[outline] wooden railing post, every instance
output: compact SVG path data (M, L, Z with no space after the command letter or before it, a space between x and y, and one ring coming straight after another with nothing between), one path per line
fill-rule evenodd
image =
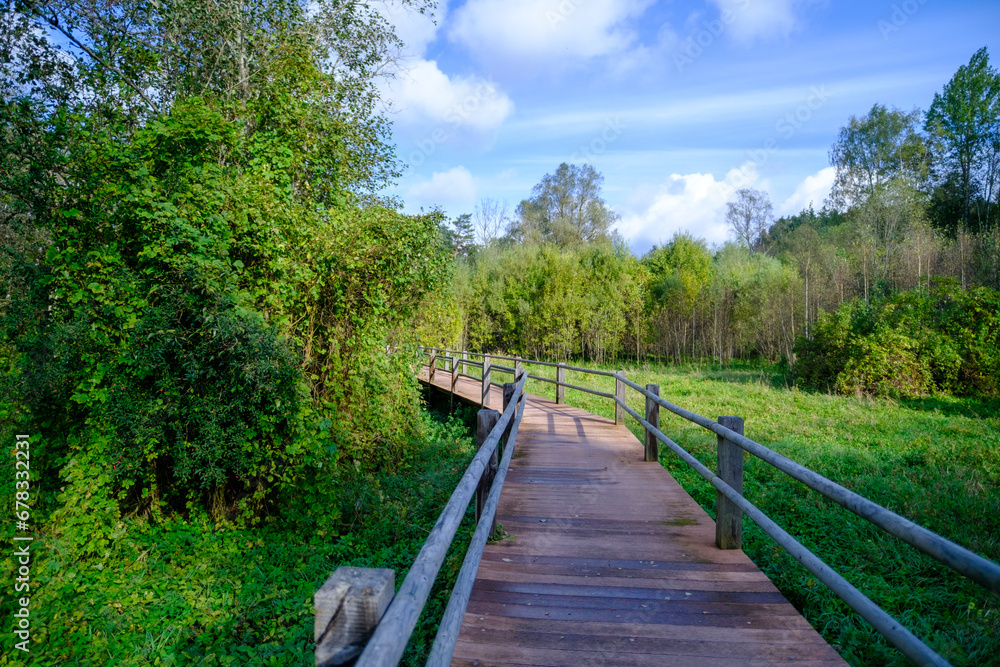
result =
M616 383L615 396L624 403L625 397L625 391L626 385L620 380L626 375L625 371L621 370L616 372ZM620 404L616 402L615 407L615 421L616 425L623 425L626 413Z
M520 357L515 357L515 383L519 379L523 369L522 366L522 361Z
M561 362L557 366L556 402L558 404L565 404L565 363Z
M468 352L464 351L463 350L462 355L461 374L468 374L468 368L465 362L468 358Z
M450 405L449 412L454 412L454 398L457 380L458 380L458 365L456 357L453 356L449 358L450 364L451 375L450 390Z
M658 447L659 443L653 432L646 428L645 433L645 453L644 460L647 462L658 462ZM651 424L655 428L659 429L659 404L650 397L646 396L645 420ZM655 384L646 384L646 390L655 396L659 396L659 386Z
M436 352L433 348L430 353L429 365L429 369L428 374L429 382L433 383L435 371L436 361L437 356Z
M490 380L491 367L489 355L484 355L483 362L482 385L482 397L481 406L484 408L489 405L490 389L491 385Z
M488 464L485 469L476 491L476 519L477 525L481 516L495 476L498 469L499 456L498 447L493 453ZM491 409L480 409L477 414L477 425L476 429L477 445L477 450L482 447L490 433L500 419L501 413ZM495 517L494 524L491 528L490 535L495 531Z
M314 595L314 623L315 663L317 667L326 667L344 664L360 654L394 596L394 571L390 569L380 569L339 566Z
M505 383L503 387L503 405L502 409L505 413L509 404L513 397L516 387L516 383ZM502 437L499 456L503 456L503 449L506 448L507 443L513 424L514 420L512 419L509 424ZM520 375L515 376L520 378Z
M742 511L727 498L717 491L716 514L716 543L720 549L742 549ZM736 444L720 436L717 436L717 476L742 495L743 492L743 466L744 450ZM744 435L744 421L741 417L723 416L718 419L718 423L740 435Z

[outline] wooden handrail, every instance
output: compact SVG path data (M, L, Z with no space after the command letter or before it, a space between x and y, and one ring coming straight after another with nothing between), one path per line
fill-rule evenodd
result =
M556 385L557 402L562 402L564 389L569 388L608 398L615 402L617 422L624 411L646 429L648 453L652 439L663 443L716 488L719 494L718 505L730 504L744 513L845 602L869 622L903 653L919 664L944 665L948 663L776 524L743 496L741 491L717 476L659 430L658 424L644 418L626 404L623 388L627 386L645 397L648 415L651 405L661 407L716 434L720 440L720 452L724 442L750 453L892 535L902 540L989 590L1000 594L1000 565L993 562L903 517L752 440L725 425L670 403L659 396L658 389L646 388L626 378L624 374L543 361L459 351L423 348L432 358L436 351L512 361L516 363L557 367L557 380L526 374L527 377ZM616 378L616 390L613 394L568 384L564 380L566 370L588 374ZM510 371L505 368L493 366L496 370Z
M432 588L433 584L490 458L500 445L502 438L509 432L504 450L504 467L509 465L514 449L517 430L523 411L526 374L522 372L516 383L509 384L509 400L497 422L467 468L409 570L406 577L374 629L355 665L378 667L398 664ZM456 584L448 609L465 609L472 588L464 584L470 573L473 580L485 545L483 534L488 538L506 471L505 467L493 482L484 512L480 518L460 575L461 589ZM447 637L441 640L437 655L447 655L448 660L454 648L454 641ZM458 374L456 359L451 358L451 389ZM448 624L441 627L451 628L455 621L447 614ZM317 627L317 640L323 632ZM453 611L458 617L460 626L461 613ZM428 365L429 379L433 367ZM431 356L436 366L436 355Z
M463 617L470 598L480 562L489 538L493 530L501 492L514 452L514 445L526 402L522 391L518 401L520 405L505 447L504 452L478 524L454 586L426 664L427 666L442 667L449 665L457 642Z

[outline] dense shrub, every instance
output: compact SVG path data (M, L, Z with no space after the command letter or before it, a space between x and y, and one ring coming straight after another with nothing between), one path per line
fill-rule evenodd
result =
M964 395L998 396L1000 392L1000 294L985 287L963 292L950 281L941 281L930 291L905 291L868 303L858 300L845 303L837 311L822 314L813 329L811 338L799 338L796 347L798 358L792 370L803 386L845 394L862 394L898 397L914 397L936 392L948 392Z

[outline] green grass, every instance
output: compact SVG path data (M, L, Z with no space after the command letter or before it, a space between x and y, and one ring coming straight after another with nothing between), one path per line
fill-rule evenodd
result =
M63 665L304 665L313 664L313 594L338 565L394 568L398 587L475 451L468 414L454 418L424 411L426 439L415 444L406 468L395 474L363 474L348 466L336 476L337 487L329 496L340 504L340 521L331 525L306 525L295 511L277 508L260 529L216 530L209 524L173 519L155 527L143 520L129 520L106 557L78 562L42 527L33 551L32 640L30 655L13 650L13 634L4 631L0 651L0 664ZM423 665L472 531L471 512L461 528L405 654L403 665ZM2 579L13 582L12 559L2 560ZM12 618L12 596L3 596L3 617Z
M637 384L658 384L664 399L713 419L725 414L744 417L747 436L862 495L994 561L1000 561L1000 401L938 397L906 401L856 399L802 392L787 385L777 369L762 367L625 365L619 367ZM750 455L745 464L745 495L759 508L955 666L996 664L1000 655L1000 614L997 597ZM744 550L851 665L904 665L909 661L746 518ZM661 409L661 430L714 471L716 463L716 435ZM715 490L662 444L660 461L714 518ZM567 389L567 402L606 417L614 417L611 400ZM567 382L614 393L614 379L567 371ZM555 385L529 380L528 392L554 399ZM628 388L628 404L642 415L645 399ZM529 373L555 378L554 368L528 365ZM625 420L641 442L641 427L629 417ZM498 374L494 380L508 380L509 376Z

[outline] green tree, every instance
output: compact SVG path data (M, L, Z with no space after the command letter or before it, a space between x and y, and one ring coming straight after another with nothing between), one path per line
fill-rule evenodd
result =
M602 175L589 165L578 166L562 163L554 174L546 174L534 188L532 198L522 201L517 208L518 219L510 229L510 236L524 242L552 242L562 245L608 239L612 228L619 216L608 208L601 196Z
M985 46L974 54L967 65L962 65L940 93L936 93L927 114L925 128L931 137L940 162L938 178L945 181L950 174L954 174L958 186L961 205L963 229L970 230L970 212L973 199L981 185L976 179L977 169L992 149L1000 119L1000 76L990 64L987 50ZM980 218L980 232L985 228L984 220Z
M848 125L841 128L837 139L830 151L830 162L836 169L836 177L830 196L832 202L841 212L861 203L891 180L901 178L917 183L921 180L924 169L926 151L922 137L918 134L918 124L921 115L919 109L908 112L875 104L867 114L860 118L851 115Z
M660 349L679 359L686 355L696 355L696 316L703 293L710 284L713 276L712 258L705 242L686 233L679 232L663 247L654 246L641 260L649 274L649 284L647 290L650 314L656 319Z
M365 465L397 465L399 448L414 428L417 393L405 348L409 319L422 297L441 283L447 258L436 245L440 216L405 216L377 193L396 167L377 108L373 77L391 39L384 21L363 4L331 1L314 4L275 1L246 6L187 3L22 3L2 16L7 50L1 78L0 137L6 151L0 181L0 203L4 208L0 350L5 356L4 394L36 433L50 442L49 465L73 464L62 471L70 499L92 492L134 511L154 513L204 506L219 518L253 512L326 463L346 457ZM319 413L331 424L319 435L304 423ZM67 523L89 520L66 503ZM389 342L403 343L403 354L385 355Z

